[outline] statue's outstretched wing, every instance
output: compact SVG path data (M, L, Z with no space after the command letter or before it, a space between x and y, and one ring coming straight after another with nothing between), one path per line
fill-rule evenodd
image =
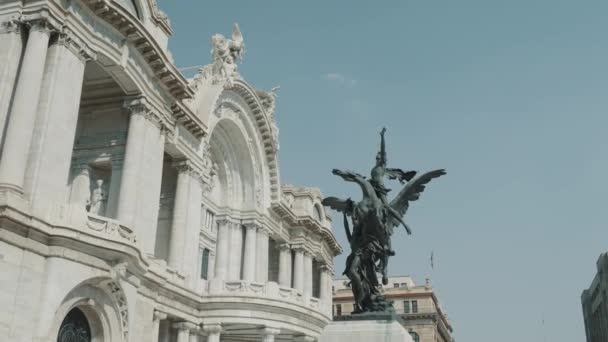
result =
M410 181L410 180L414 178L417 173L416 171L404 171L400 169L396 168L387 168L386 171L387 176L391 179L396 179L403 184Z
M232 33L232 40L237 43L242 43L244 40L243 36L240 30L238 23L234 23Z
M354 203L350 198L345 200L335 197L327 197L322 200L322 204L325 206L329 206L332 209L336 210L345 214L349 216L352 216L353 207Z
M418 199L425 188L425 185L433 179L446 174L445 169L438 169L421 174L409 181L398 194L390 203L392 208L403 217L407 211L410 201L414 201ZM391 216L389 224L393 227L399 225L400 222L395 218Z

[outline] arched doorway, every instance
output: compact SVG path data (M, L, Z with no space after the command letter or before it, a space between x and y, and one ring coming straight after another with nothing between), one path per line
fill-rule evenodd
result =
M73 308L66 316L62 322L58 333L57 342L91 342L91 331L89 323L84 313L79 308Z

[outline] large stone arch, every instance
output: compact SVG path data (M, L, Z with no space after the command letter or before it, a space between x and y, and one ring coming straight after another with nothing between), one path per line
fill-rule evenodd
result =
M262 180L259 172L256 172L257 164L252 153L250 145L247 140L248 135L242 124L233 118L221 118L214 126L209 139L211 158L213 166L213 179L214 185L211 192L211 197L219 206L242 210L260 209L262 204L259 191Z
M203 103L196 102L199 106L196 113L210 112L208 119L208 125L210 133L207 139L211 147L211 158L217 157L217 143L214 148L214 129L226 130L226 127L233 127L232 133L244 138L251 160L255 185L255 198L258 208L264 209L270 207L271 203L279 200L279 179L278 164L276 158L276 146L273 140L270 123L266 120L267 116L255 93L244 81L238 81L232 89L216 88L216 96L212 105L206 108ZM236 143L240 144L239 137L230 142L236 147ZM241 150L245 150L244 146Z
M58 334L64 319L72 310L76 308L83 312L89 324L91 332L92 342L127 342L129 339L129 315L127 305L126 297L122 289L115 280L108 278L95 278L84 281L75 287L64 297L52 318L48 335L54 341Z

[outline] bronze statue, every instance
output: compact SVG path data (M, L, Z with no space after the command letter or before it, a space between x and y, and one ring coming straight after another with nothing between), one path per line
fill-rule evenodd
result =
M411 235L411 230L402 219L408 208L409 202L417 200L428 182L432 179L446 174L444 168L424 173L417 176L415 171L405 171L398 169L387 168L387 156L384 135L387 129L383 128L381 132L381 147L376 159L376 165L372 168L370 179L351 171L344 171L335 169L331 172L347 181L357 183L362 190L363 196L361 201L355 202L350 199L343 200L335 197L328 197L323 200L323 204L343 213L345 230L351 249L351 253L348 257L344 274L350 279L355 300L354 313L390 311L393 305L386 300L379 291L379 283L377 273L382 273L382 282L385 286L388 282L387 271L389 257L395 254L391 246L391 236L395 227L401 224L405 227L407 233ZM384 177L399 180L402 184L407 182L403 188L393 200L389 202L386 196L390 190L384 186ZM349 226L348 216L352 221L352 233Z

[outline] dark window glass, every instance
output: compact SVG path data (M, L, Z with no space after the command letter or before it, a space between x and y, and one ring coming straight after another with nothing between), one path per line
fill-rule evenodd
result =
M337 316L341 316L342 314L342 309L341 304L336 304L336 314Z
M399 288L399 283L395 283L393 284L394 288Z
M413 313L417 313L418 311L418 304L416 300L414 300L411 302L412 306L412 311Z
M403 304L404 309L404 313L410 313L410 302L408 301L404 301Z
M207 280L208 278L209 255L210 251L206 248L204 248L202 253L201 268L201 272L200 276L202 280L203 279Z
M66 316L62 323L58 333L57 342L91 342L91 334L89 324L87 319L83 312L77 308L73 308Z

